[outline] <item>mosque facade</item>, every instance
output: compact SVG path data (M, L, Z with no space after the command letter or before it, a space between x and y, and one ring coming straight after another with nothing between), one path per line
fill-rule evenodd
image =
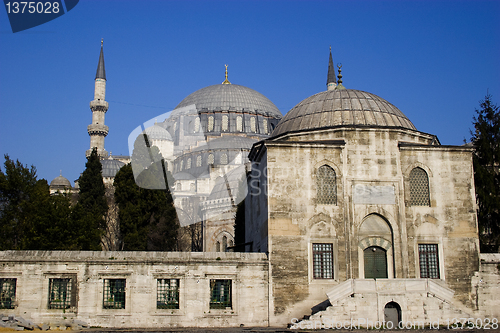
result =
M436 135L420 132L397 107L375 94L344 87L340 67L337 76L330 51L326 90L303 100L281 118L281 113L267 98L251 89L229 83L228 78L221 84L200 89L184 99L169 116L144 130L166 158L166 166L173 176L172 191L180 220L187 225L200 219L204 227L204 253L118 252L2 252L0 258L4 265L0 277L19 290L9 313L29 312L41 319L72 316L102 327L215 326L268 326L300 328L330 328L335 324L350 322L363 327L384 323L389 328L401 324L456 325L460 318L473 318L473 325L488 322L491 328L498 328L500 277L497 266L500 262L500 255L480 254L471 147L441 145ZM103 122L106 111L104 61L96 76L96 99L91 104L92 111L97 113L88 129L92 147L97 147L105 164L112 160L102 146L108 131ZM232 221L237 200L245 200L245 253L224 252L234 239ZM66 280L64 311L53 302L52 284ZM240 191L242 182L247 190Z

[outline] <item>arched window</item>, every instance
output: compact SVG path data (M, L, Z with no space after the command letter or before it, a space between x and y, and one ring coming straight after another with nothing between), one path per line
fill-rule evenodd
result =
M419 167L416 167L411 171L409 176L410 188L410 206L430 206L429 183L428 176L425 170Z
M195 192L196 191L196 187L195 183L191 183L190 186L190 190L191 192Z
M209 154L208 157L208 165L213 165L214 163L214 156L213 154Z
M199 167L201 167L202 161L201 155L197 156L196 162L196 166Z
M242 120L242 116L237 116L236 121L236 125L237 131L243 131Z
M190 169L191 167L191 158L188 158L187 162L186 169Z
M222 241L222 252L227 252L227 236L223 236Z
M176 185L176 189L177 191L181 191L182 187L181 186L181 182L179 181Z
M182 171L184 167L184 160L181 160L180 165L180 171Z
M216 243L216 252L220 252L220 243L218 240Z
M336 185L336 175L334 170L330 166L324 165L318 169L317 174L316 180L317 186L317 204L330 204L335 205L337 204Z
M200 131L200 118L198 117L195 118L194 128L194 132L197 133Z
M227 153L226 155L225 153L221 155L220 160L220 164L224 164L222 165L228 164L228 158Z
M268 134L268 123L267 119L264 118L263 121L263 129L262 129L264 134Z
M252 132L256 132L256 121L255 117L251 117L250 122L250 128Z
M229 120L228 119L228 115L223 115L222 118L222 129L223 131L227 131L228 129L228 124Z
M213 116L209 116L208 119L208 131L210 132L214 130L214 118Z

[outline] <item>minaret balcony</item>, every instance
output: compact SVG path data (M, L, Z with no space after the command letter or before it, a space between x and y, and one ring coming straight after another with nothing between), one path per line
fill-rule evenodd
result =
M109 127L105 125L97 124L89 124L87 128L89 136L90 135L102 135L107 136L107 135L109 132Z
M90 109L93 111L102 111L106 112L108 110L109 106L108 102L107 102L104 100L92 100L90 103Z

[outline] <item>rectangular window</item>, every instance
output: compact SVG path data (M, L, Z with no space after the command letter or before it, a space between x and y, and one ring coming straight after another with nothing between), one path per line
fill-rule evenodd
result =
M440 277L439 269L438 252L438 244L418 244L419 253L420 273L420 278L432 278L439 279Z
M231 290L232 280L210 280L210 309L232 309L232 297Z
M125 293L126 279L104 279L103 305L103 308L108 309L125 309Z
M2 278L0 281L0 309L14 309L15 298L16 292L16 285L17 279L13 278Z
M333 247L331 243L317 243L313 245L313 275L314 279L333 279Z
M179 279L157 279L157 309L179 309Z
M48 309L69 309L73 304L72 300L74 299L73 292L73 279L69 278L49 278L49 286Z

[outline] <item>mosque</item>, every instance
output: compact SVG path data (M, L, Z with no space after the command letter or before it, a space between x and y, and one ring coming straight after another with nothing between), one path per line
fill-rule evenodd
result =
M184 99L168 117L143 130L165 158L165 166L173 175L172 191L181 224L203 222L203 252L127 252L119 251L83 252L0 251L2 293L0 304L6 313L31 313L35 320L44 321L65 317L80 319L100 327L171 327L268 326L300 328L339 328L337 323L377 328L377 322L389 328L399 325L442 325L456 328L461 318L473 318L472 325L489 323L491 328L498 328L500 275L497 266L500 262L499 254L480 254L471 147L441 145L436 135L420 132L396 106L371 93L344 87L340 65L336 74L330 50L326 90L306 98L283 116L271 101L253 89L229 83L228 77L220 84L200 89ZM104 148L104 140L109 130L103 120L109 105L105 100L106 79L102 45L95 82L95 99L91 101L92 123L88 128L92 148L96 147L102 159L104 180L109 183L122 165L131 159L125 156L110 156ZM245 200L245 253L225 252L234 243L233 218L238 200ZM51 181L51 189L67 187L70 183L61 176Z

